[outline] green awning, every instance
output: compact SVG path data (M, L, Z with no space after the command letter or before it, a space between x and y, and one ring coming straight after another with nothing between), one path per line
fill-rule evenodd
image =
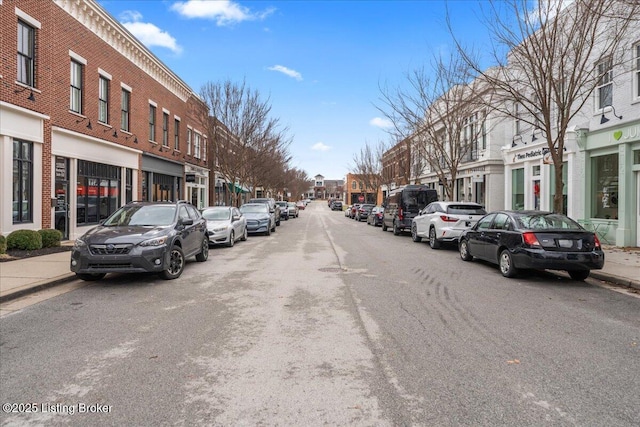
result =
M227 183L227 186L230 192L238 194L245 193L249 193L249 190L244 188L237 185L231 184L232 183Z

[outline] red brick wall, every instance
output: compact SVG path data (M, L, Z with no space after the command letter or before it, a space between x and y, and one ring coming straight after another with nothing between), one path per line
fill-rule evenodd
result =
M140 149L171 160L204 166L204 162L186 155L187 125L202 132L206 129L201 123L194 107L199 102L192 100L184 102L58 6L47 0L3 0L0 9L0 56L2 60L0 98L2 100L49 116L50 120L46 121L43 156L43 180L42 184L43 202L43 228L51 227L51 127L56 126L125 146ZM15 83L17 72L16 56L17 36L17 18L15 6L41 23L41 28L36 30L36 55L35 102L27 100L30 90L15 94L22 87ZM88 61L84 68L83 113L88 119L76 124L82 117L69 111L70 75L70 50ZM149 99L157 103L156 130L156 143L162 144L162 108L169 110L169 150L161 152L150 142L148 129ZM99 68L111 75L109 105L109 125L98 124L98 94ZM132 88L130 111L130 132L138 137L138 144L133 143L134 137L127 139L120 129L121 82ZM173 153L174 115L181 117L180 153ZM85 127L91 119L92 129ZM112 136L114 129L119 137Z

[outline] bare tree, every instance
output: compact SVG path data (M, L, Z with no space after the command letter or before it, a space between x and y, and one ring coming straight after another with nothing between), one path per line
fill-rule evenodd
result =
M354 154L353 160L354 164L352 168L355 174L358 175L364 185L364 189L370 189L374 194L376 198L380 188L383 184L382 169L382 156L385 151L385 145L383 141L379 141L377 145L372 148L368 142L361 149L359 153Z
M555 176L554 212L563 212L563 154L567 130L574 119L578 117L596 90L611 77L611 70L625 61L625 50L621 46L632 22L637 23L640 4L637 0L577 0L568 6L566 2L555 0L490 0L485 11L486 22L494 42L492 53L496 67L486 70L457 42L459 52L469 66L489 84L496 95L491 105L504 115L528 125L530 131L540 130L540 134L544 137L553 160ZM603 108L611 103L610 94L604 92L596 94L599 104L595 108Z
M430 69L421 68L407 74L408 89L397 89L393 91L383 88L382 99L387 109L379 108L382 113L394 123L394 131L399 139L409 141L411 154L410 166L417 178L424 172L425 166L436 175L443 186L446 198L450 199L454 197L455 183L461 163L466 160L481 134L486 131L485 126L486 117L489 111L478 99L490 96L481 80L474 79L473 70L461 55L455 53L446 58L439 56L434 56Z
M290 141L285 137L286 129L280 129L278 119L270 117L271 107L268 100L262 100L258 92L249 88L244 80L238 84L228 80L223 82L207 83L202 87L200 96L208 107L208 111L204 108L201 114L209 115L202 121L207 124L207 131L210 149L209 158L215 159L216 172L226 181L232 192L235 206L243 187L254 188L265 175L265 166L276 157L273 153L279 153L283 156ZM272 164L273 167L281 167L281 164Z

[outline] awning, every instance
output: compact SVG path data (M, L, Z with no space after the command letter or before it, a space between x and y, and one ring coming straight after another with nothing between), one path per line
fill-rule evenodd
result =
M238 194L243 193L249 193L249 190L239 186L236 184L227 183L227 187L230 192Z

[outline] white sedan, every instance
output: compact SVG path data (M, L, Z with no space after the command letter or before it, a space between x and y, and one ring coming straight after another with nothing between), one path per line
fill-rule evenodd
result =
M457 241L462 232L475 224L480 218L486 214L485 210L480 204L468 202L444 202L438 201L428 204L412 221L411 234L414 242L421 242L423 238L428 238L430 247L433 249L439 248L442 242L452 242Z
M237 240L247 241L247 226L246 219L237 207L223 206L207 207L202 210L202 215L207 221L207 233L209 237L209 241L210 245L220 245L233 246Z

